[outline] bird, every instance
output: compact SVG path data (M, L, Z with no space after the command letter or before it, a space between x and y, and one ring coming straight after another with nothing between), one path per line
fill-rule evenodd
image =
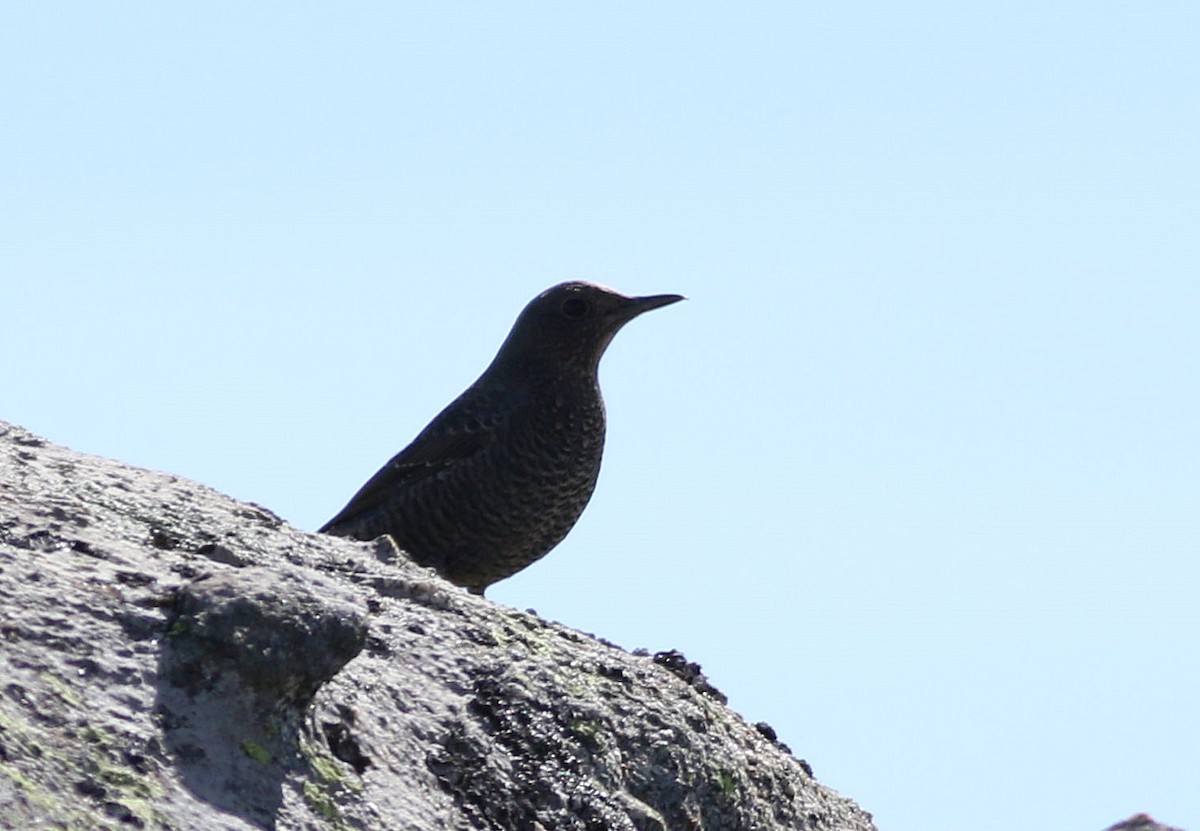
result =
M598 378L599 361L619 329L638 315L686 299L676 294L631 297L590 281L569 281L544 290L524 307L495 357L478 379L434 418L411 443L387 462L319 532L366 541L387 535L414 560L474 594L483 595L486 588L536 562L561 542L579 519L596 486L605 440L606 416Z

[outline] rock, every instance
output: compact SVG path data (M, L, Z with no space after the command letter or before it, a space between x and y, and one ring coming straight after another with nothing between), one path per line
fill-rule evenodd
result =
M236 670L244 683L266 700L277 700L298 707L306 706L318 688L361 651L367 637L366 603L324 576L250 568L203 577L180 588L174 605L178 615L170 624L164 658L173 685L194 691L214 684L226 664Z
M871 818L850 800L816 782L763 725L751 726L730 710L699 668L675 652L636 656L566 627L469 595L414 564L385 542L363 543L300 532L261 507L241 503L187 480L74 453L0 422L0 826L5 828L172 829L785 829L868 831Z

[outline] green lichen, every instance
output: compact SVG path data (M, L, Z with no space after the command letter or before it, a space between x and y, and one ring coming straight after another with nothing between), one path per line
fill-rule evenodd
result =
M105 800L122 806L140 823L139 827L148 828L160 827L166 823L166 819L154 806L154 801L162 796L163 791L161 787L132 768L114 762L111 758L101 756L85 760L83 767L90 776L104 785L106 793ZM97 730L94 734L109 744L107 735ZM86 823L80 827L90 827Z
M96 776L108 785L129 790L140 795L149 795L149 789L140 776L128 769L103 763L96 769Z
M96 748L83 760L83 770L93 777L105 783L110 789L123 792L131 798L138 799L151 798L160 794L162 789L150 784L143 775L131 767L117 762L124 750L123 743L101 727L89 724L81 733L81 737Z
M340 819L340 811L329 793L316 783L311 781L304 782L303 790L305 801L311 808L324 818L332 820Z
M345 784L346 780L337 765L331 760L323 758L318 758L310 760L313 770L320 779L328 783L340 785Z
M272 758L270 753L266 749L256 742L247 738L240 743L240 747L246 756L261 764L266 764L270 763Z
M604 746L603 736L600 725L594 721L583 719L572 719L567 726L568 730L579 739L584 746L591 750L598 750Z
M58 805L51 794L12 765L0 761L0 775L10 780L17 788L21 790L29 802L35 806L48 811Z
M63 680L48 672L42 672L39 676L56 696L69 706L75 708L82 708L84 705L82 700Z
M735 773L725 770L716 770L715 775L716 783L722 794L727 798L733 798L737 793L740 787L740 783Z
M327 790L317 783L312 781L306 781L303 786L303 792L304 800L311 810L329 822L336 831L348 831L349 827L343 818L334 798Z
M308 762L315 775L324 783L335 788L344 788L355 793L362 793L362 783L355 777L348 776L344 767L337 762L333 757L321 752L317 747L308 742L302 742L300 748L302 753Z

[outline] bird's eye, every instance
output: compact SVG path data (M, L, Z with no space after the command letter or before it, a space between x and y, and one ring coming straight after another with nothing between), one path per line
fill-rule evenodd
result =
M586 316L590 310L588 302L579 298L570 298L563 302L561 309L563 315L569 319L576 320L580 319Z

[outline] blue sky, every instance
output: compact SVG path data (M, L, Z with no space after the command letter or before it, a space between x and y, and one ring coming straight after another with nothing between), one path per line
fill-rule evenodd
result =
M1138 810L1185 828L1200 828L1199 438L1200 8L1191 3L846 4L9 4L0 14L0 273L6 374L0 416L74 448L188 476L314 529L487 365L519 310L537 292L564 279L591 278L630 293L685 293L691 300L640 318L619 335L601 367L611 424L601 484L582 522L551 556L488 594L630 647L684 650L750 721L767 720L828 784L857 799L887 831L1011 828L1014 809L1038 827L1102 828Z

